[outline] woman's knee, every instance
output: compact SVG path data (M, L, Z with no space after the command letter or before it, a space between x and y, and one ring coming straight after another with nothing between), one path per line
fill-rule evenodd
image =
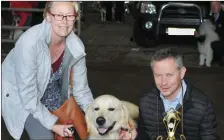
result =
M53 140L53 132L50 130L49 130L42 125L37 119L33 118L33 115L30 114L27 119L25 123L25 129L27 132L31 140L38 139L42 140L45 139Z

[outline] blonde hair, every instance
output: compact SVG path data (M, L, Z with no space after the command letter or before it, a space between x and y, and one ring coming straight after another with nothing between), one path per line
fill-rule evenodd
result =
M43 17L46 18L47 17L47 13L48 13L53 4L53 2L58 2L56 1L48 1L45 6L43 14ZM68 1L71 2L75 10L76 16L77 19L79 15L78 14L79 7L77 2L72 1Z

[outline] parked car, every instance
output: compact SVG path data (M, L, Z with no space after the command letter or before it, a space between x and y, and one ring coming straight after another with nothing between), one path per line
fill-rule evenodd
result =
M159 40L161 36L169 36L173 35L178 36L193 36L194 32L203 21L209 19L210 7L210 2L208 1L204 2L204 1L177 2L177 1L170 2L166 1L140 1L137 5L137 9L133 31L133 38L136 43L144 47L151 47L157 45Z

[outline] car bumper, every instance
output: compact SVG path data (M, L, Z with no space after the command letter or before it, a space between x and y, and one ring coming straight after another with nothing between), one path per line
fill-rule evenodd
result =
M164 35L168 35L168 28L187 29L191 30L190 31L188 35L189 36L193 36L192 31L192 30L196 30L199 27L200 23L201 23L199 18L161 18L160 20L159 29L157 33L158 23L158 17L154 15L144 14L141 13L137 18L138 25L143 35L150 39L155 39L159 37L157 36ZM149 23L150 22L152 23L152 27L148 29L146 24ZM209 19L204 17L203 20L204 21ZM181 36L183 36L184 35L180 35L176 34L176 35ZM170 34L170 35L174 35L175 34ZM185 34L184 36L186 36Z
M200 19L191 19L173 18L164 18L160 20L159 30L159 34L166 34L167 28L171 27L176 28L188 28L197 29L200 24ZM156 31L158 27L158 18L157 18L153 16L147 15L149 16L141 16L137 17L139 18L138 20L140 27L143 32L156 35ZM147 28L147 25L145 25L149 22L153 23L151 28Z

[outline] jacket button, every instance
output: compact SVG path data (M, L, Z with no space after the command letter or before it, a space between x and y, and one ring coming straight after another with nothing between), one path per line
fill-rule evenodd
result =
M9 94L6 94L6 97L9 97Z

